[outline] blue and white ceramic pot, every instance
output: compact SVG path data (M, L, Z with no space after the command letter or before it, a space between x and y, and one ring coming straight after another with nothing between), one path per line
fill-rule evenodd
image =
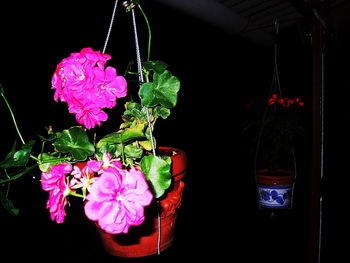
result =
M291 208L292 200L292 196L295 178L294 172L289 170L279 169L275 170L261 169L256 171L257 194L258 200L259 208L280 209Z

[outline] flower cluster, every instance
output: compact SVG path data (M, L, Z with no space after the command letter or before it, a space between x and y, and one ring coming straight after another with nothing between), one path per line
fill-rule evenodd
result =
M84 48L78 53L72 53L70 57L63 59L59 64L52 78L52 88L55 89L54 100L59 101L66 102L70 113L75 114L77 122L83 125L88 129L93 128L96 124L101 126L101 121L106 121L108 116L102 109L107 108L112 108L116 106L116 98L126 97L127 87L126 79L122 76L117 76L117 72L115 68L109 66L105 68L105 63L112 57L107 54L93 51L91 48Z
M153 134L155 124L158 118L166 119L170 115L170 111L177 103L177 95L181 82L168 70L168 66L164 62L147 60L141 64L142 72L132 72L129 67L124 76L118 74L116 68L106 65L111 56L87 46L78 52L72 53L58 64L51 80L54 101L67 103L69 113L74 115L79 125L70 127L61 131L56 131L50 125L47 129L47 135L39 136L40 147L38 152L36 140L24 141L13 117L15 126L23 144L18 150L16 144L0 163L0 199L5 208L12 214L19 213L7 194L10 183L31 172L38 167L41 172L41 185L43 190L48 192L47 208L53 221L63 223L66 216L66 208L71 197L82 198L86 216L109 234L127 233L131 226L140 225L144 220L144 208L154 200L164 195L172 183L171 166L171 157L158 154L156 140ZM97 139L93 128L101 126L108 118L106 110L114 108L117 104L117 99L127 96L128 86L127 78L144 74L146 82L140 84L138 94L139 102L134 99L127 100L124 105L125 109L119 129ZM0 94L12 115L12 110L5 96L3 87L1 85Z
M291 108L296 105L297 106L304 106L304 102L301 101L301 97L299 96L294 98L282 97L278 97L280 96L276 93L273 93L269 99L268 100L267 105L270 106L277 104L281 105L284 108Z

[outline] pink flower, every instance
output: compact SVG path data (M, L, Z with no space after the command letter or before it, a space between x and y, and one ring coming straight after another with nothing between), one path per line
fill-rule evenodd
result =
M66 175L72 171L72 166L67 163L61 163L51 167L49 172L43 172L41 176L41 183L43 190L48 191L49 193L49 198L47 202L47 207L50 211L52 221L56 220L57 223L63 223L66 214L65 210L65 206L68 202L66 197L70 191L66 183Z
M118 76L115 68L111 67L104 68L106 62L112 57L107 54L103 54L99 51L95 51L90 48L84 48L78 53L72 53L69 57L62 60L57 67L51 81L52 85L52 89L55 89L54 100L68 103L69 112L76 115L77 122L83 125L88 129L92 128L96 125L101 125L101 121L107 121L108 115L101 109L108 108L113 108L116 104L116 98L126 97L127 89L127 82L123 76Z
M98 161L91 160L86 163L88 164L83 166L82 164L76 165L74 166L72 171L71 173L72 177L70 180L69 185L71 189L77 189L81 188L84 198L85 196L87 191L89 191L91 186L94 182L95 181L94 174L96 172L100 169L101 165L102 164L98 165Z
M76 119L78 123L82 124L88 129L89 129L93 128L96 124L100 126L101 125L101 121L105 121L108 119L108 115L98 107L89 102L88 101L85 105L76 103L77 104L73 104L69 107L69 111L76 114Z
M149 189L143 173L135 168L129 170L121 169L117 167L108 167L102 172L100 177L96 178L95 182L91 187L90 192L86 198L85 213L90 220L97 221L100 227L107 232L112 234L123 233L127 233L130 226L135 225L140 225L144 220L144 207L149 205L151 202L153 197Z
M107 67L105 71L101 70L95 70L94 74L96 79L95 81L97 85L98 89L96 90L95 103L102 105L107 108L113 108L116 104L116 98L125 97L127 92L127 84L125 78L121 76L117 76L116 69L111 67Z

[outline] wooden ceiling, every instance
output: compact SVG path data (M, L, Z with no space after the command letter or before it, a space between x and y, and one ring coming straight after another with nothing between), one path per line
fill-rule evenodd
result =
M343 29L350 25L350 17L349 13L350 7L350 1L346 0L190 0L155 0L166 5L171 6L219 27L228 32L233 34L237 34L261 44L270 44L276 31L276 23L280 30L307 22L311 19L316 19L328 29L334 30Z

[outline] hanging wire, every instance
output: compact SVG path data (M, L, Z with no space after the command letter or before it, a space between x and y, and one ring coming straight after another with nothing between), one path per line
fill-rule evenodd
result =
M131 9L132 15L133 27L134 31L135 45L136 52L137 66L138 71L139 85L141 85L144 81L142 71L141 59L139 45L138 40L138 36L136 22L134 8ZM160 254L161 234L161 221L160 210L159 208L160 204L159 200L157 200L158 210L157 208L158 230L157 249L158 255ZM156 155L154 141L152 131L152 125L150 120L149 111L147 107L146 109L146 115L149 128L149 135L151 140L152 148L153 155Z
M134 35L135 41L136 56L137 62L138 75L139 81L139 85L141 85L144 81L142 71L140 52L139 46L137 29L134 9L133 6L131 9L133 24ZM118 0L116 0L114 6L110 23L107 35L105 41L103 49L103 53L105 53L106 49L110 36L113 24L115 17L116 9L118 4ZM156 155L154 141L152 131L152 125L150 119L148 108L146 108L146 115L149 128L149 135L151 140L152 148L153 155ZM160 254L161 232L161 219L159 209L158 210L158 234L157 247L158 255ZM159 199L157 203L159 207ZM148 20L147 24L149 28ZM149 51L148 54L149 56Z
M278 93L280 97L283 97L282 90L280 84L279 74L278 69L278 43L279 23L277 19L275 21L275 30L274 53L274 67L272 80L269 92L269 97L271 97L273 93ZM257 145L255 153L254 171L255 175L255 182L257 183L256 173L257 171L257 162L259 153L259 149L261 145L261 141L264 130L266 126L266 120L268 112L268 106L266 102L262 119L262 123L259 132L257 141ZM295 181L297 176L297 170L296 161L295 150L293 146L292 135L290 130L288 130L288 135L291 141L291 147L292 157L294 169L294 181L291 188L291 193L290 208L293 207L293 201ZM272 210L272 215L274 215ZM259 206L260 209L260 203Z
M139 47L137 29L136 24L135 13L133 8L132 11L132 15L134 32L135 42L136 54L138 73L139 81L139 85L141 85L144 81L142 72L142 68L140 55L140 51ZM156 155L154 141L152 131L152 125L151 123L148 109L146 107L146 113L149 129L149 135L151 140L152 148L153 155Z
M281 97L283 96L282 91L280 85L279 75L278 70L278 65L277 61L278 55L278 39L279 27L279 23L277 19L275 21L275 32L274 51L274 70L272 82L269 95L270 97L274 89L277 89L278 92Z
M277 20L275 20L275 31L274 52L274 68L272 80L268 96L270 97L275 90L277 89L279 94L282 96L282 92L280 86L279 76L278 72L277 53L277 38L279 29L279 25ZM257 168L257 162L258 156L261 140L262 135L265 128L265 121L267 117L267 110L268 112L267 106L265 106L264 111L264 113L262 119L262 125L259 131L256 150L255 155L254 169L254 173L256 174Z
M112 27L114 20L117 6L118 2L118 0L116 0L114 6L111 19L107 35L105 41L102 53L105 53L106 49L109 39L112 28Z

